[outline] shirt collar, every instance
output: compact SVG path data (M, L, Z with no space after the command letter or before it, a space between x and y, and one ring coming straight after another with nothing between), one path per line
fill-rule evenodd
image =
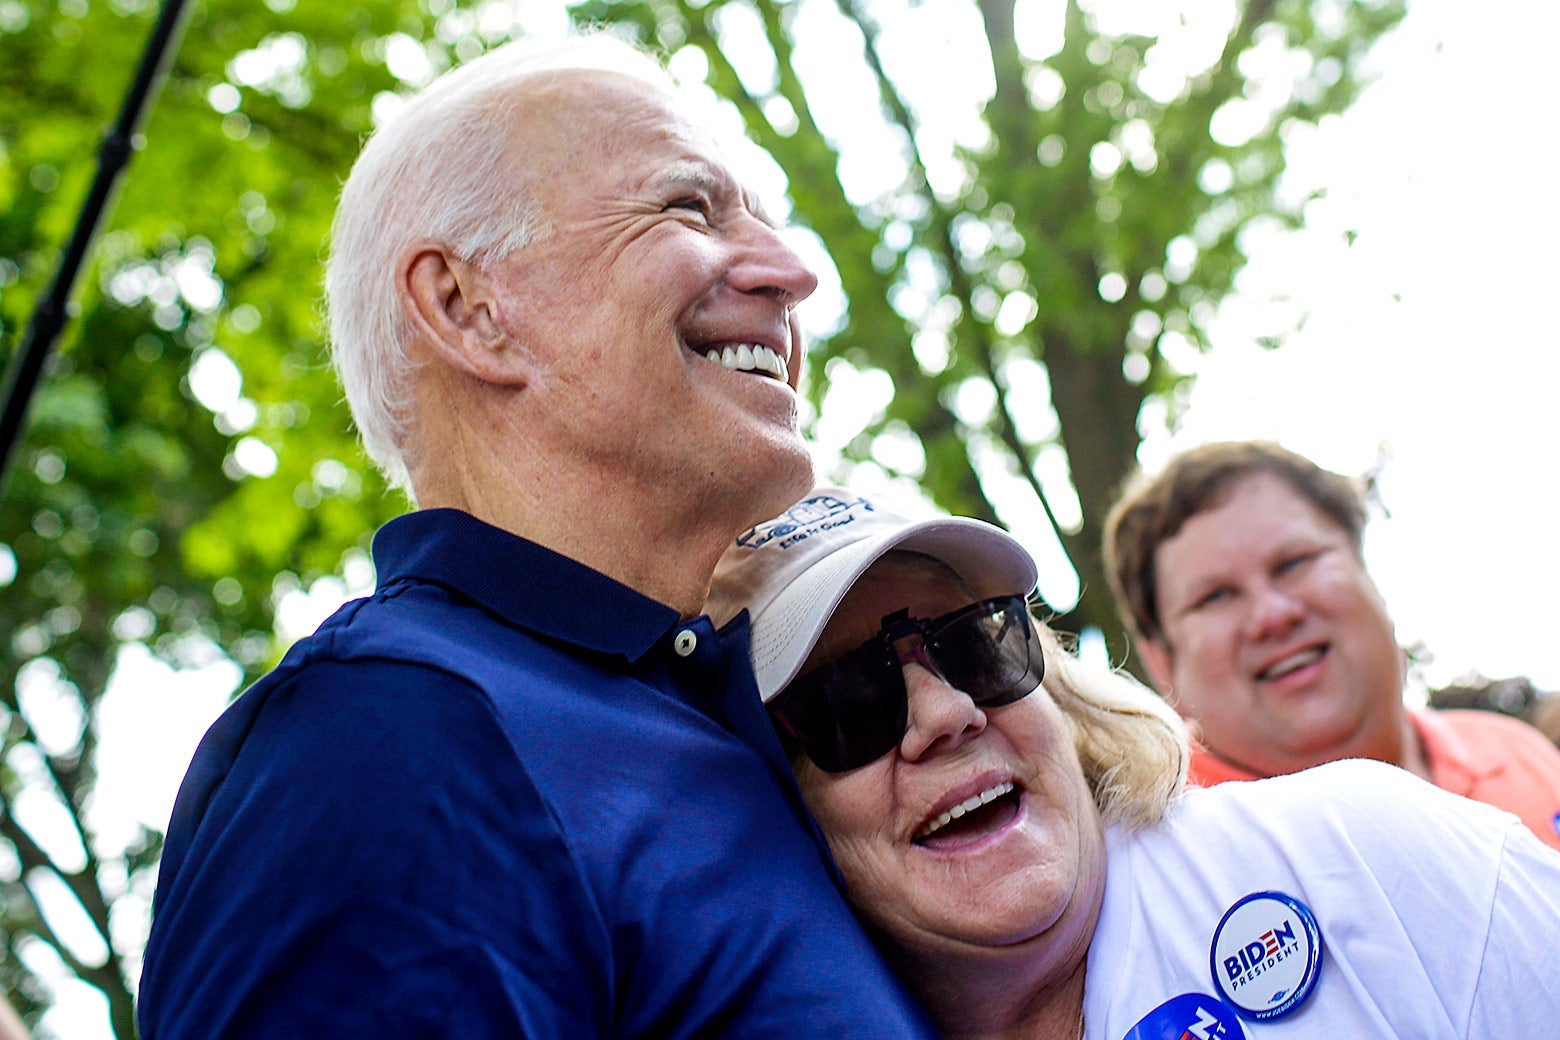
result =
M1476 784L1505 769L1505 761L1493 747L1474 747L1461 735L1449 720L1433 711L1410 710L1409 717L1423 746L1431 772L1431 780L1439 787L1466 795Z
M640 659L680 621L679 612L570 558L455 509L442 508L415 511L388 521L374 536L373 553L381 590L400 580L415 579L437 584L468 598L521 628L596 652L621 655L634 662Z

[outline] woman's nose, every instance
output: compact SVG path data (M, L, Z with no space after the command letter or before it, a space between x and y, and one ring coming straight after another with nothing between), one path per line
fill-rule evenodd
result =
M988 717L966 693L949 684L936 672L914 658L902 665L908 700L908 724L899 749L905 760L915 761L956 748L984 731Z

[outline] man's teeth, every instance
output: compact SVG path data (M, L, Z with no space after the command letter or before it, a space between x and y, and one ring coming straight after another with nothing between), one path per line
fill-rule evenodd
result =
M763 345L742 343L734 346L726 346L723 350L711 349L707 352L707 358L729 369L740 371L757 371L772 375L785 382L787 375L785 361L776 351Z
M943 812L923 826L915 837L922 838L929 836L960 817L977 808L1009 793L1015 789L1015 785L1009 781L1005 781L973 796Z
M1263 671L1259 678L1267 680L1276 679L1306 666L1319 659L1324 654L1324 647L1313 647L1288 656Z

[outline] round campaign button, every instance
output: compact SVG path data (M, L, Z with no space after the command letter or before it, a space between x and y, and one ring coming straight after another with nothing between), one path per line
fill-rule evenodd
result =
M1170 998L1143 1017L1122 1040L1245 1040L1246 1034L1234 1012L1217 998L1202 993L1190 992Z
M1323 947L1321 932L1311 911L1299 900L1282 892L1266 891L1245 895L1227 910L1214 932L1209 961L1216 992L1242 1016L1259 1022L1290 1015L1309 997L1321 970Z

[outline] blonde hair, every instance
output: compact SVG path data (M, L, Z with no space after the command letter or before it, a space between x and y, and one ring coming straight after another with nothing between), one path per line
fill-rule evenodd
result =
M1050 628L1036 620L1036 630L1047 658L1043 686L1073 728L1075 746L1098 811L1106 825L1138 830L1161 821L1171 800L1184 789L1189 758L1188 739L1184 723L1163 699L1128 674L1081 661Z

